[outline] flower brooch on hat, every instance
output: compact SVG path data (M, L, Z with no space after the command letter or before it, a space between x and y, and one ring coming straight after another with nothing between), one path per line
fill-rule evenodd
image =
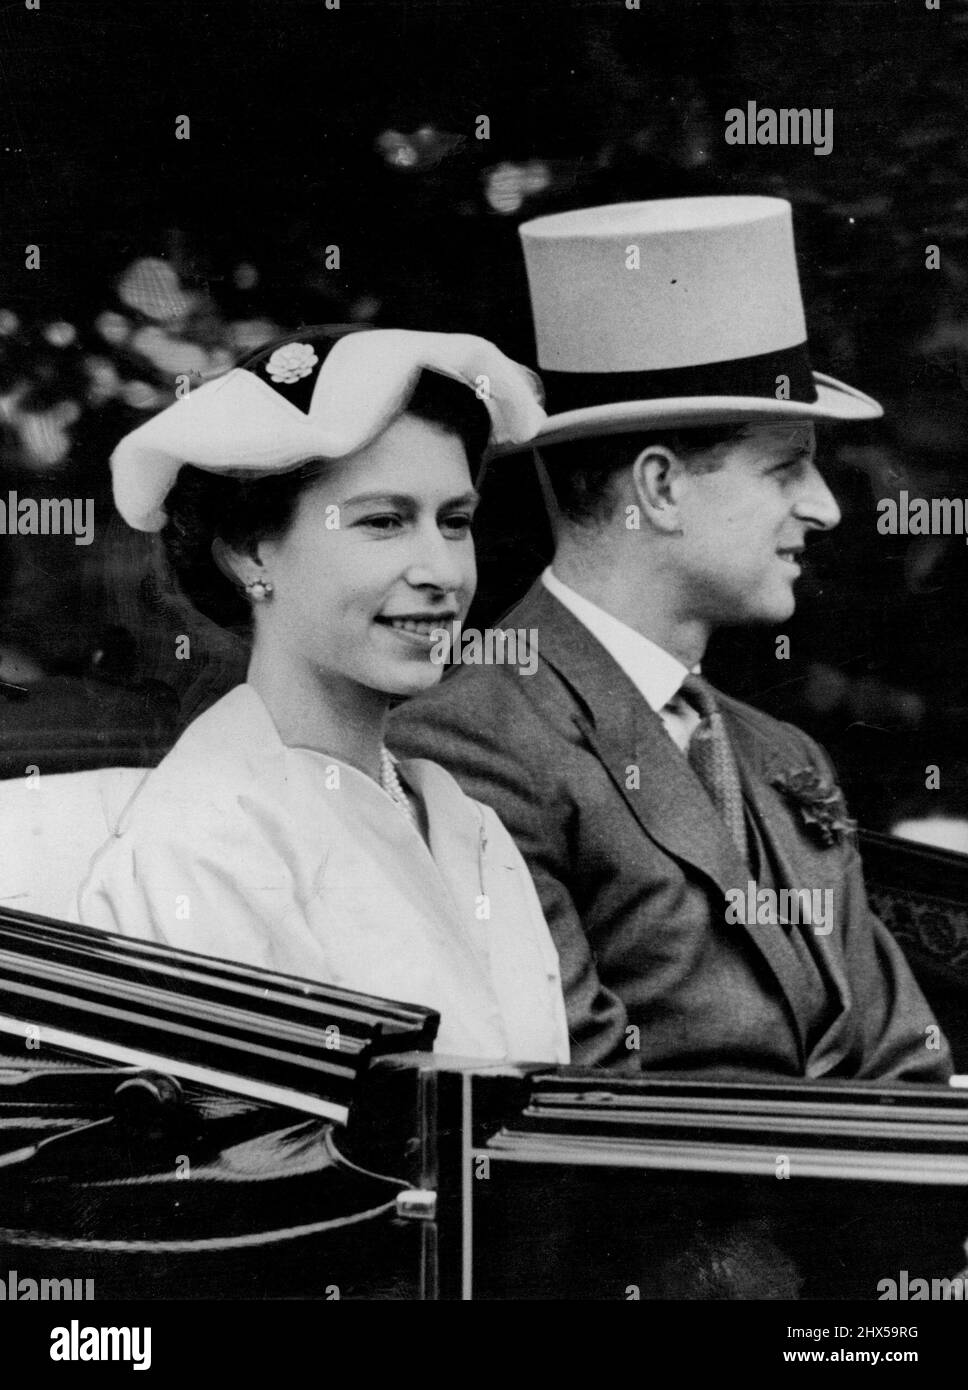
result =
M121 439L111 458L115 503L130 526L148 532L161 530L166 520L164 504L182 466L188 463L203 470L253 478L291 471L310 458L345 458L372 443L406 407L424 370L455 379L474 391L490 416L489 448L528 443L545 423L541 383L533 372L510 359L489 341L472 335L381 329L340 330L309 327L279 343L271 343L240 366L192 391Z
M310 374L319 359L314 349L309 343L285 343L274 351L266 364L266 372L273 381L292 384Z

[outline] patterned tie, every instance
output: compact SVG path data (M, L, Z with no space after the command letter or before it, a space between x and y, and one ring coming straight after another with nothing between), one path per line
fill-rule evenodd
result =
M749 862L749 855L741 784L729 740L717 702L711 688L701 677L689 674L683 682L679 692L701 715L700 723L693 732L688 748L688 759L725 823L743 859Z

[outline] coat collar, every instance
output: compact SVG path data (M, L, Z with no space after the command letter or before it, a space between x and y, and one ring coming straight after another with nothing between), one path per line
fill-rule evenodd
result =
M687 861L713 881L720 890L745 885L749 875L722 820L711 807L705 791L683 755L667 733L659 715L652 710L624 672L586 627L540 584L528 594L513 614L513 625L535 627L541 661L552 667L573 693L581 707L575 722L597 753L642 828L673 858Z
M187 795L218 788L235 799L251 786L284 804L316 807L315 823L319 822L319 795L329 768L339 768L340 785L352 790L355 816L362 816L375 841L384 845L387 859L397 865L402 891L410 893L420 905L429 930L446 939L449 954L461 953L467 978L476 978L492 1026L500 1033L503 1026L488 971L468 929L468 905L499 890L485 880L485 823L482 808L463 794L457 782L442 768L424 759L404 759L399 766L404 779L420 794L427 813L429 843L412 827L379 784L356 767L331 752L284 744L261 696L251 684L241 682L194 721L156 772ZM325 842L326 824L318 823L320 846Z
M631 680L653 711L658 712L677 694L690 669L649 638L638 632L565 584L549 565L541 577L541 583L594 636Z

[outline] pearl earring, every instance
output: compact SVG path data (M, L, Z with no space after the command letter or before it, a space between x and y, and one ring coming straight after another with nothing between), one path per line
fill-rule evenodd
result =
M273 591L273 585L268 579L264 580L258 579L245 584L246 591L251 599L255 602L260 602L265 600Z

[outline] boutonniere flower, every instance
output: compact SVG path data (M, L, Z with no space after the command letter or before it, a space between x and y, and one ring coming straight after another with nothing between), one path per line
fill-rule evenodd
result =
M293 384L309 374L318 361L317 353L310 344L300 343L289 343L280 347L273 352L266 364L266 372L275 383Z
M772 784L785 794L798 811L805 829L819 837L823 845L828 847L843 839L850 838L856 830L856 821L848 816L843 796L839 788L820 774L815 768L807 767L778 774L772 780Z

